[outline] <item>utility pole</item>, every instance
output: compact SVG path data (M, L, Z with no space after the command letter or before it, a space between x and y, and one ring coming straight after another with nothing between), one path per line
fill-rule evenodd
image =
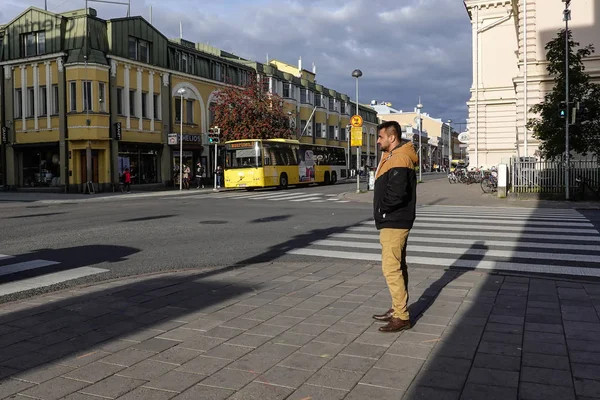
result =
M563 12L563 18L565 22L565 102L566 106L565 121L565 162L566 160L565 169L565 199L570 201L570 161L569 138L569 129L570 119L569 115L570 111L569 100L569 53L570 49L569 44L569 26L568 22L571 18L571 13L569 9L571 0L562 0L565 4L565 8Z

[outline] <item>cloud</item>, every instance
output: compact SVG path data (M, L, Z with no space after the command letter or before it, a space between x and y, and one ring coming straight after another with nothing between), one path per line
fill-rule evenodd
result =
M206 43L243 57L262 62L274 58L296 65L300 56L305 68L310 69L313 62L317 69L317 81L325 86L354 97L355 82L350 73L356 68L362 69L363 75L359 81L360 102L367 103L372 100L392 102L395 108L412 110L421 95L424 111L435 117L463 122L467 115L466 102L469 98L472 80L471 47L471 25L462 2L458 0L224 0L209 2L201 2L189 0L132 0L132 15L140 15L149 20L149 8L153 5L153 24L168 37L178 37L180 20L183 24L184 38L191 41ZM89 4L98 10L99 17L108 18L125 15L125 7L96 3ZM4 0L2 24L24 10L22 4L15 0ZM48 0L49 10L62 12L82 7L77 0ZM43 0L35 0L33 5L43 8Z

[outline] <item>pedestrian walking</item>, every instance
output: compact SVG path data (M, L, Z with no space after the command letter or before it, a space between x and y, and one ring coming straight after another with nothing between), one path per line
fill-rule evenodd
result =
M201 162L200 161L197 163L196 170L196 175L197 185L197 189L200 189L200 187L204 188L204 185L202 181L204 172L204 168Z
M388 121L378 125L378 144L383 153L377 169L374 191L374 216L376 228L380 231L380 243L382 247L382 269L392 300L392 307L386 312L379 315L373 315L373 319L389 322L378 329L382 332L396 332L411 328L410 316L408 309L408 274L406 262L406 249L409 232L414 223L416 210L416 189L417 183L415 167L419 160L411 141L402 145L401 136L401 128L397 121Z
M124 183L124 190L128 193L130 193L131 178L131 174L129 169L127 167L124 171L124 175L123 179Z

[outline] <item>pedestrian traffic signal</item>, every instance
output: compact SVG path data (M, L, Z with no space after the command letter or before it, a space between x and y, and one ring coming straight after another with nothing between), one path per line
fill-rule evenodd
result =
M566 118L567 110L566 102L565 101L561 101L559 105L559 115L561 119L565 119Z

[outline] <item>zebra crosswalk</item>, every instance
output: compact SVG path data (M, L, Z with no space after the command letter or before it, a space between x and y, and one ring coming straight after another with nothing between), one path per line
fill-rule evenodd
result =
M108 272L107 269L88 267L82 267L56 271L56 267L61 267L59 262L40 259L36 259L23 261L18 261L18 256L0 254L0 282L5 282L0 284L0 296L8 295L27 290L39 288L71 280L101 273ZM24 274L28 276L35 275L35 276L22 279L18 279Z
M249 192L245 191L226 191L214 193L205 193L189 196L198 199L217 199L240 200L248 200L271 201L276 202L287 201L295 203L305 202L316 203L347 203L351 202L336 194L328 194L312 192L305 192L293 190L285 191L276 191L270 190L268 191Z
M424 206L418 208L416 221L408 239L407 264L431 267L450 267L474 269L600 277L600 234L591 222L576 210L442 206ZM379 238L374 222L370 220L347 228L343 232L333 233L324 238L317 239L305 247L289 250L287 254L294 255L381 262Z

